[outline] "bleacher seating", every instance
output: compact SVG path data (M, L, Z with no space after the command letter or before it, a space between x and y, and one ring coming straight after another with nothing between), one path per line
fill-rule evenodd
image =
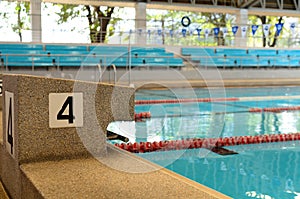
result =
M288 67L288 68L300 66L300 50L289 50L265 49L251 48L247 49L237 48L182 48L182 55L188 57L195 64L201 67L212 68L212 67L223 68L271 68Z
M118 68L131 66L132 67L152 67L157 68L178 67L180 68L184 66L183 59L179 57L175 57L174 53L166 52L165 47L141 47L133 46L130 48L126 46L91 45L32 44L0 43L0 64L7 69L25 67L32 69L36 67L47 67L72 68L96 66L99 64L106 66L113 64ZM300 50L284 49L241 48L211 47L202 48L198 47L186 47L182 49L182 55L194 63L198 66L208 68L273 68L291 68L300 66Z
M164 67L162 68L171 67L184 67L183 59L175 57L173 53L166 52L164 48L132 47L129 50L127 46L88 45L71 45L37 44L12 44L0 44L0 52L1 64L8 69L15 67L58 67L62 68L69 67L81 67L96 66L99 64L106 66L113 64L117 67L128 67L129 63L133 67Z

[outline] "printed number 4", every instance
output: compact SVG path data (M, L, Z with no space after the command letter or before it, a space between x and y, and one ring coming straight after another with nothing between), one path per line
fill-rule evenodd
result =
M57 120L68 120L69 124L73 124L74 122L75 116L73 114L73 96L68 96L61 109L58 113L57 116ZM68 114L64 114L64 113L68 106L69 110Z
M11 154L13 154L13 142L12 129L13 131L12 126L12 121L13 123L12 118L12 98L10 98L9 101L9 107L8 120L7 137L7 141L11 146Z

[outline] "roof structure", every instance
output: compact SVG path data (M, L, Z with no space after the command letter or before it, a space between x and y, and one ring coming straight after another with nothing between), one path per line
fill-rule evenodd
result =
M224 13L229 13L233 14L238 12L242 9L247 9L249 15L257 15L280 16L287 16L300 17L300 0L123 0L125 1L117 0L64 0L63 3L78 4L102 5L118 7L134 7L138 2L142 2L146 3L148 9L154 9L180 10L185 11L205 12ZM62 3L62 0L47 0L45 1L58 2Z

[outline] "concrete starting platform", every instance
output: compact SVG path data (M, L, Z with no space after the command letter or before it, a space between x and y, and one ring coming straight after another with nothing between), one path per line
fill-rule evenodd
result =
M129 87L81 81L41 77L26 75L8 75L3 75L2 129L0 143L0 177L3 187L0 186L0 198L26 199L51 198L147 198L230 198L224 195L138 157L121 150L106 142L106 128L111 121L131 121L134 117L134 89Z

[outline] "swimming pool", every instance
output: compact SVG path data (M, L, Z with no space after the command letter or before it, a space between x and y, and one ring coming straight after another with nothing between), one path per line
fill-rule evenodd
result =
M161 90L141 90L136 93L136 100L151 100L193 98L204 99L212 97L218 101L184 103L157 103L136 105L135 112L151 111L152 118L139 122L134 122L132 132L121 132L130 138L130 142L149 142L165 140L177 140L189 138L212 138L251 135L282 134L300 132L300 111L260 112L250 112L250 108L283 107L292 107L300 105L300 87L267 87L265 88L231 88L210 90L206 89L183 89ZM238 153L234 155L220 155L203 148L195 149L139 153L138 155L198 182L237 199L248 198L272 198L281 199L300 198L300 175L298 162L300 158L300 150L299 141L276 143L254 144L239 146L230 146L224 147Z

